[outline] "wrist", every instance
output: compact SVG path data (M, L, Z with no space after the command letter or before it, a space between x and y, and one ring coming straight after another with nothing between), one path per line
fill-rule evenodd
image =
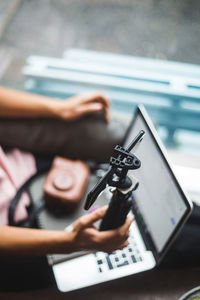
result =
M46 101L44 109L45 109L47 117L57 118L61 118L62 105L62 101L58 99L50 99Z
M60 231L59 234L57 241L55 241L55 249L54 253L61 253L59 254L68 253L66 254L71 253L77 251L77 250L75 246L75 242L74 235L72 231Z

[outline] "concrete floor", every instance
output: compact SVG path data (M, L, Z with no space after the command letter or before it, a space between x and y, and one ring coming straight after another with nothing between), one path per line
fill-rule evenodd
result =
M17 86L19 79L21 67L24 63L24 59L29 55L36 54L50 56L61 56L64 50L71 47L84 48L95 50L127 54L139 56L155 58L200 64L200 2L197 0L167 0L72 0L24 0L9 25L7 25L0 41L0 51L4 50L12 63L12 69L8 74L2 78L2 84Z
M162 0L65 0L25 0L5 32L1 41L1 46L11 47L22 55L37 54L55 56L60 56L66 48L73 47L87 48L102 51L108 51L146 57L159 58L200 64L200 2L197 0L170 0L166 1Z

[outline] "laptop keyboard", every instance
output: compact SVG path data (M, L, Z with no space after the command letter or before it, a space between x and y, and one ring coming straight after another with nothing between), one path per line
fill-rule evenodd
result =
M139 262L141 262L143 259L141 254L133 237L131 236L129 239L129 245L122 250L118 250L110 254L109 254L102 252L98 252L94 254L96 258L97 268L98 266L98 271L101 273L105 271L111 270L125 266Z

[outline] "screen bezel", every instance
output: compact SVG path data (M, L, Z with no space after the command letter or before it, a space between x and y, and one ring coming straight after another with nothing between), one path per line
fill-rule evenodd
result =
M157 265L161 261L170 247L183 226L189 217L192 211L193 206L192 203L181 187L172 169L168 156L160 138L144 106L143 105L139 105L136 110L135 115L128 129L124 139L124 144L128 137L131 131L134 126L137 117L141 117L143 121L149 130L151 136L153 141L159 152L162 158L175 183L175 184L179 191L186 206L186 210L184 214L180 220L177 224L176 227L166 242L161 252L158 252L153 241L150 234L147 230L146 226L141 221L138 214L137 209L133 209L137 223L146 245L148 250L149 248L153 252ZM145 135L144 138L145 140Z

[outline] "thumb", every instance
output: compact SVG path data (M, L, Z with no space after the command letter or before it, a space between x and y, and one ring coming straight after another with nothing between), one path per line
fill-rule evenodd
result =
M90 226L95 222L103 218L108 207L107 205L105 206L104 206L96 210L92 213L88 213L90 214L84 216L80 219L82 219L82 227L86 227Z
M97 112L102 111L104 108L102 104L97 102L93 103L91 103L82 105L77 108L78 113L81 115Z

